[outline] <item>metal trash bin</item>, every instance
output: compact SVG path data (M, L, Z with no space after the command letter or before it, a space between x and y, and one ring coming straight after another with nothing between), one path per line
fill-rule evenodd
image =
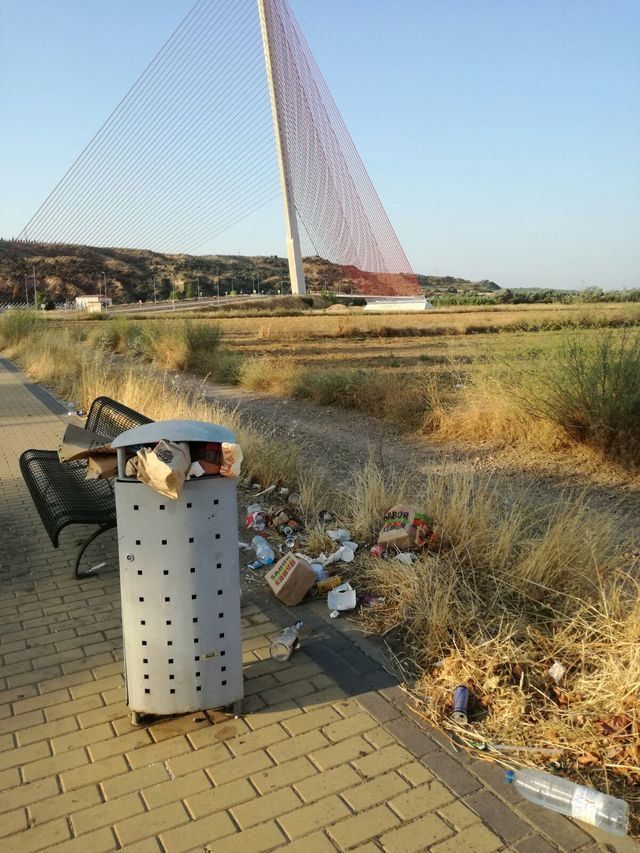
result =
M243 694L236 479L218 476L204 476L186 481L180 498L174 501L126 474L126 448L155 444L162 439L177 442L235 442L235 435L223 427L195 421L165 421L151 423L123 432L111 443L118 453L118 474L115 485L127 701L132 713L132 722L139 723L141 715L172 715L232 705L238 713Z

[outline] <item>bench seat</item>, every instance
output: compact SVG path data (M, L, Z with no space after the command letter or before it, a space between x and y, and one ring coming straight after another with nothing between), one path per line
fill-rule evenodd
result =
M22 454L19 461L21 472L43 524L55 549L59 544L59 533L70 524L98 525L98 529L84 543L77 557L75 569L76 578L81 576L79 572L80 560L87 546L101 533L116 526L116 513L113 486L109 479L86 480L86 462L81 460L61 463L55 450L28 449ZM151 422L149 418L104 395L95 399L91 405L84 428L112 439L129 429Z

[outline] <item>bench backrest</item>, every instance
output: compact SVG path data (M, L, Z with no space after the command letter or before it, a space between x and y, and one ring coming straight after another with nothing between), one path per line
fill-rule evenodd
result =
M151 419L128 407L106 396L102 396L95 399L92 403L85 424L85 428L104 436L112 439L129 429L152 422Z

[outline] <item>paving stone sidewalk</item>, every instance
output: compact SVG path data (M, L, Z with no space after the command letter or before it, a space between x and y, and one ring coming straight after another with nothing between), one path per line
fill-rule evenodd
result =
M422 850L535 853L550 851L637 851L632 840L617 840L522 801L504 781L501 769L456 752L438 732L417 727L407 711L405 694L368 651L368 645L348 624L339 630L312 607L304 612L311 636L290 662L276 663L268 655L269 637L296 615L260 593L246 597L243 612L246 713L240 720L215 711L159 721L146 727L132 728L124 699L119 593L114 539L105 541L111 568L93 579L73 580L73 563L78 535L72 527L62 534L62 548L54 551L33 507L18 468L18 455L28 447L55 447L64 424L63 407L4 360L0 361L0 851L169 851L269 851L283 848L308 853L352 850L403 853Z

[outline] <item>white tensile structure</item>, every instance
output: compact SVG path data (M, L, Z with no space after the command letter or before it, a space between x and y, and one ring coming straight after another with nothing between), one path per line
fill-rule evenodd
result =
M414 312L433 309L433 305L424 297L371 297L367 296L364 308L364 312L376 312L380 313L403 312Z

